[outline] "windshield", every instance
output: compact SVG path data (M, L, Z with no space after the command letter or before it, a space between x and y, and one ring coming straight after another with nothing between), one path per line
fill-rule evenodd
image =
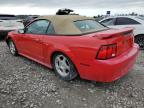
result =
M108 28L102 25L94 20L82 20L80 21L75 21L74 23L79 30L83 33L95 32L104 30L108 29Z
M18 18L16 16L12 15L0 15L0 20L18 20Z

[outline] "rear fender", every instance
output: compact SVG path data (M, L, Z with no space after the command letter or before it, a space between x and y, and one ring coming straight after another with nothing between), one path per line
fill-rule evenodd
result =
M70 58L70 60L75 64L76 68L78 63L76 57L75 56L69 48L62 45L61 45L57 47L54 47L48 55L48 53L46 54L50 57L46 57L49 58L48 61L48 62L51 66L52 68L52 61L51 63L53 55L58 52L61 53L62 53Z

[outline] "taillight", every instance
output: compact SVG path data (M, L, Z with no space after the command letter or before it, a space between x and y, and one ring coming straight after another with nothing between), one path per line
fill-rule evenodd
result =
M115 57L117 52L117 45L116 44L113 44L109 45L105 45L101 46L100 50L99 50L96 58L102 60L109 59Z

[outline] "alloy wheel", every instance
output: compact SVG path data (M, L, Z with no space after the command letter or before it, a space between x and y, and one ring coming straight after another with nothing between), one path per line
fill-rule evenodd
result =
M55 66L57 71L61 76L66 77L68 74L69 76L70 70L70 64L68 59L63 55L58 55L57 57L56 55L55 62Z

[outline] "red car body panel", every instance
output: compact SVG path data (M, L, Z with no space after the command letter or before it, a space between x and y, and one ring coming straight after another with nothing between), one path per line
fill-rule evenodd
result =
M78 71L81 78L103 82L111 82L118 79L124 75L127 74L130 69L131 69L135 62L139 51L139 49L138 45L134 44L130 45L126 43L131 39L133 43L133 38L132 29L128 28L123 29L119 30L112 29L104 31L88 34L80 36L58 36L42 35L24 34L20 34L16 32L10 32L7 38L12 38L16 46L19 53L20 54L29 58L46 66L50 68L53 68L51 63L52 55L56 52L61 52L68 56L72 61L75 65ZM96 59L98 52L102 45L115 44L113 43L117 44L117 56L113 58L105 60L100 60Z
M96 79L97 81L104 82L110 82L114 81L127 74L132 68L135 63L138 53L138 45L135 44L133 48L131 49L130 49L121 55L115 58L107 60L100 60L86 61L89 65L90 66L85 66L81 65L79 66L81 71L83 72L79 72L82 73L81 76L81 77L85 79L94 80Z

